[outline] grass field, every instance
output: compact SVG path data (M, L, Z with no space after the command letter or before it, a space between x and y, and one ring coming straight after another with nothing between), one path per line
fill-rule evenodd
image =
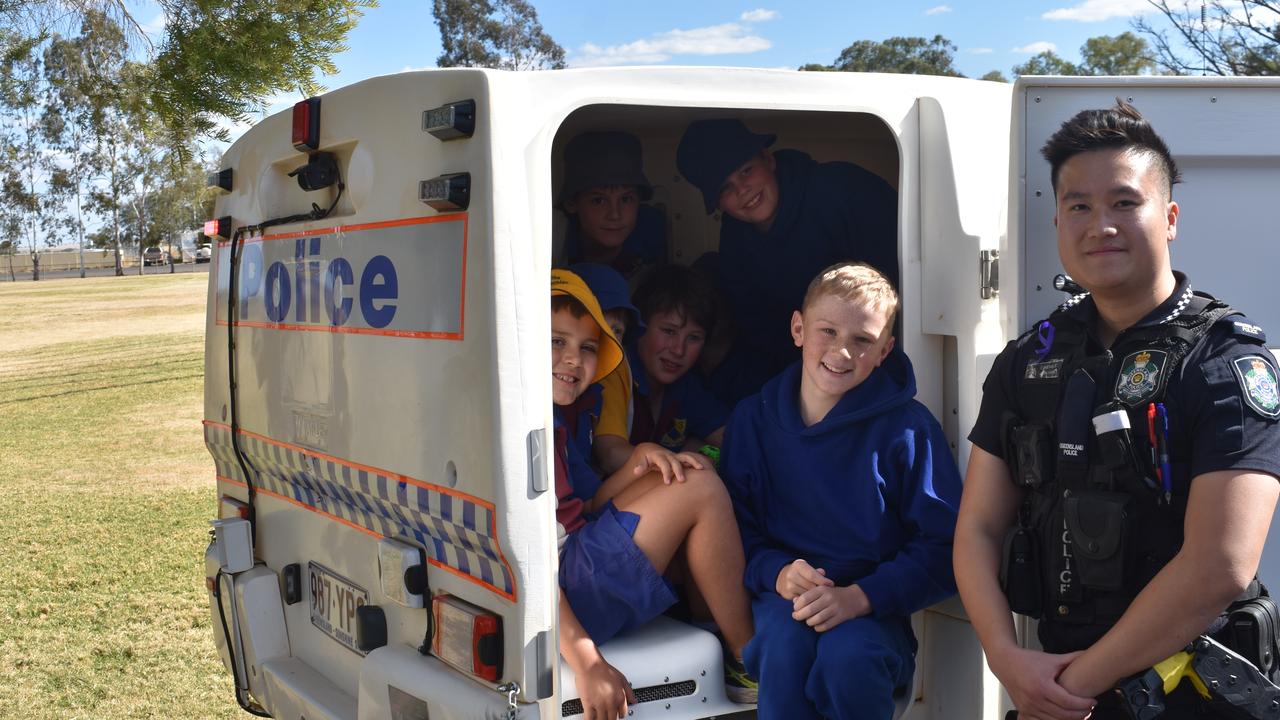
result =
M203 552L215 506L213 464L202 441L203 327L207 274L0 283L0 549L0 688L0 718L248 718L234 703L230 678L215 655L203 577Z

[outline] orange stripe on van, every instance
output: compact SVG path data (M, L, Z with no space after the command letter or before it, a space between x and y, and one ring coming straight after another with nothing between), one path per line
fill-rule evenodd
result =
M305 509L380 540L386 536L320 509L279 493L263 488L255 487L255 492L288 502L301 508ZM238 487L247 488L246 484L222 475L216 475L218 480Z

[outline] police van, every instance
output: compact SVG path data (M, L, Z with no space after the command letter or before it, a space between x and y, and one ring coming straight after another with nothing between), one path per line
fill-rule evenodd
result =
M1280 240L1262 213L1280 198L1280 80L1259 78L1023 78L1014 84L917 76L661 67L515 73L465 69L413 72L371 79L307 100L256 125L228 150L211 182L223 190L205 233L217 240L207 302L204 439L216 463L218 508L204 564L216 643L245 710L285 719L572 718L582 713L571 671L559 659L557 553L551 435L549 272L561 219L553 207L566 141L587 130L623 130L640 138L656 204L668 220L669 260L687 264L718 245L719 220L675 169L676 144L690 121L730 116L822 161L851 161L878 174L896 189L902 309L899 343L914 361L921 399L941 421L962 469L986 371L1004 343L1061 302L1048 167L1037 150L1059 124L1079 110L1126 99L1147 116L1172 147L1186 179L1174 192L1183 210L1172 258L1197 287L1223 296L1280 334L1274 276L1280 264ZM724 696L719 642L707 631L663 617L600 648L637 690L634 718L703 718L744 711ZM1009 706L955 597L912 617L920 647L914 686L897 704L900 718L1000 719ZM1280 552L1271 546L1263 559L1262 579L1280 578Z

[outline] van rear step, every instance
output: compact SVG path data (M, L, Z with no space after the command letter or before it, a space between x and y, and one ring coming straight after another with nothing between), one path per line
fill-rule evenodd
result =
M728 700L724 691L722 651L720 641L711 633L662 615L640 628L618 637L600 646L600 650L605 659L626 676L633 686L638 702L632 709L631 720L650 718L700 718L727 715L751 709ZM561 663L561 717L581 717L583 710L577 691L572 670Z

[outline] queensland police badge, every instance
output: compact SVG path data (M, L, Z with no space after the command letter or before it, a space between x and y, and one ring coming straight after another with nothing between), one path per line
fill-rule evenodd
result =
M1132 407L1150 399L1156 395L1167 360L1167 352L1147 348L1124 357L1118 377L1115 395L1118 400Z
M1233 365L1240 383L1244 400L1248 405L1262 416L1273 419L1280 417L1280 393L1278 387L1276 372L1270 364L1260 356L1247 356L1235 360Z

